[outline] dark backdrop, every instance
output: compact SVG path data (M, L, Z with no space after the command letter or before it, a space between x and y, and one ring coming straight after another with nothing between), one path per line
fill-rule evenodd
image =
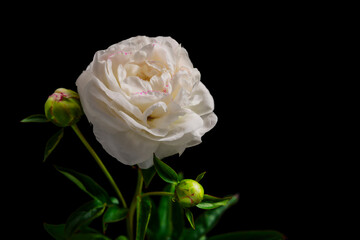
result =
M90 175L111 192L111 188L94 161L70 128L65 130L64 138L45 164L42 160L45 143L50 136L58 130L53 124L20 124L20 120L29 115L43 112L43 105L48 97L56 88L63 87L76 90L75 81L91 61L95 52L127 38L138 35L157 36L171 36L186 48L194 65L201 73L201 79L214 97L218 124L204 136L200 145L187 149L181 157L173 156L165 161L178 171L183 171L186 178L194 178L203 171L207 172L202 183L207 193L220 196L239 193L240 201L225 214L219 224L212 232L214 234L240 230L278 230L290 238L295 237L293 219L297 217L302 207L295 200L305 193L295 176L309 146L303 139L306 129L307 116L300 115L305 98L301 81L301 71L296 67L302 60L297 57L303 49L302 42L307 40L297 33L301 26L301 21L292 15L297 13L294 7L283 11L274 6L236 6L226 7L212 6L211 10L179 7L178 12L171 8L148 13L145 6L140 12L130 8L106 6L87 12L83 9L62 8L57 12L58 6L26 15L6 34L9 40L9 62L12 67L6 70L12 72L11 89L16 90L15 104L11 109L12 135L10 141L12 177L6 179L10 204L8 211L14 239L21 239L20 236L35 236L39 239L49 239L42 226L43 222L62 223L71 212L88 199L87 195L54 170L53 165L68 167ZM100 156L114 177L127 200L131 200L136 180L136 171L109 156L95 139L87 119L83 117L79 123L79 127ZM153 184L159 191L164 185L157 177Z

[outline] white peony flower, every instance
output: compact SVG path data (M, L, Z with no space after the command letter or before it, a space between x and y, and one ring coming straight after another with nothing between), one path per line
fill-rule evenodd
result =
M185 49L171 37L158 37L154 38L139 36L122 41L96 53L93 60L87 68L79 77L76 82L82 106L88 119L93 125L94 134L107 152L121 162L128 165L137 165L141 168L150 168L153 164L153 152L160 158L183 153L186 148L199 144L203 135L215 126L218 117L213 113L214 107L213 99L206 87L200 81L200 73L192 64Z

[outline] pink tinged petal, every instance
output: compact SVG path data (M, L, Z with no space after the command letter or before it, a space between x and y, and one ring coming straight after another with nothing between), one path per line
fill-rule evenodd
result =
M123 90L124 90L130 97L131 93L138 92L142 92L144 93L146 91L151 90L151 86L149 82L143 80L138 77L134 76L129 76L120 82L120 83Z
M153 90L158 91L163 91L168 82L171 78L171 74L167 72L163 72L160 76L156 75L155 75L150 79L150 83Z

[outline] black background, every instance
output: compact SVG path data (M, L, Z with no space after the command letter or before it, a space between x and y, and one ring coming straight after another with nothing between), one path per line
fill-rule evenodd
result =
M112 193L111 187L94 161L70 128L66 128L64 138L46 163L42 163L44 147L48 138L58 130L53 124L25 124L18 121L29 115L43 112L43 105L48 97L56 88L63 87L76 90L75 81L91 61L95 52L128 38L139 35L156 36L171 36L186 48L194 65L201 73L201 80L213 95L215 102L215 112L219 120L214 129L205 134L200 145L187 149L181 157L174 156L164 160L187 178L194 178L203 171L207 172L202 182L206 192L213 195L240 194L239 202L227 212L211 234L242 230L278 230L291 239L298 236L299 230L294 222L303 211L304 177L301 173L302 166L317 143L304 140L308 135L311 114L303 114L312 92L307 90L310 83L304 81L304 69L310 67L304 59L307 44L311 37L303 34L307 17L295 6L256 5L252 6L236 5L213 5L203 8L183 4L154 9L155 3L140 4L141 10L136 6L113 5L97 6L90 11L80 8L56 5L35 11L22 9L22 13L14 10L14 17L20 20L7 29L5 39L9 41L5 57L10 67L5 70L11 73L10 89L17 94L9 110L11 131L6 148L11 166L2 171L11 171L11 177L6 177L5 181L10 228L15 240L25 236L32 236L38 239L49 239L42 226L43 222L52 223L63 223L72 211L90 198L53 169L53 165L67 167L90 175ZM136 183L136 171L130 167L123 165L106 153L95 139L85 116L78 125L114 177L129 203ZM157 177L153 183L152 190L161 190L164 185ZM119 224L119 230L124 231L123 225ZM118 230L109 228L110 233ZM194 211L198 215L202 211Z

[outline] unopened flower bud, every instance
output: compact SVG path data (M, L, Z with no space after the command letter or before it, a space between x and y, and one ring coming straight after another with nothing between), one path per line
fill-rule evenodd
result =
M182 206L187 208L192 207L198 204L203 200L204 194L204 190L202 186L196 181L191 179L184 179L176 186L175 191L175 198L180 204Z
M70 126L74 124L79 121L83 113L81 106L79 95L74 91L62 88L58 88L53 94L49 96L45 104L45 114L47 118L57 126L62 127Z

